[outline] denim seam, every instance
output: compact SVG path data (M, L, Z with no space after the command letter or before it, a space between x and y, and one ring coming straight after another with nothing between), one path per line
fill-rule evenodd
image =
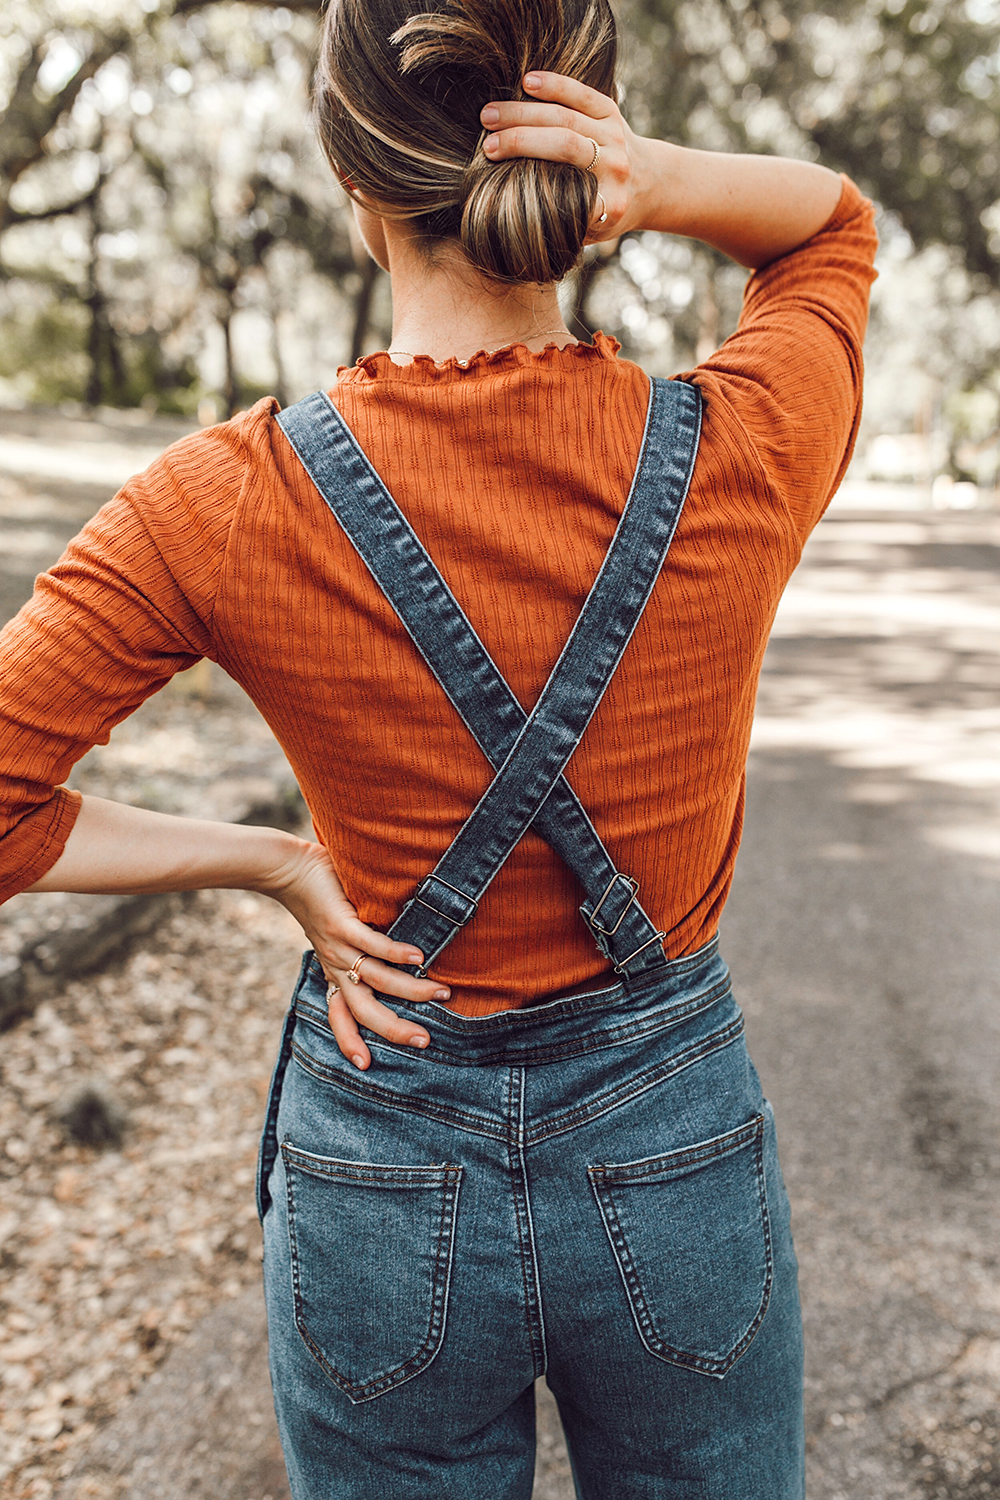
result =
M523 1024L526 1013L547 1025L591 1012L598 1021L601 1011L613 1012L622 999L640 997L643 990L666 979L683 978L693 969L700 967L718 951L719 939L716 932L704 945L692 954L668 961L664 967L636 977L627 987L620 982L610 985L601 984L583 994L530 1007L513 1007L489 1017L490 1030L512 1029ZM433 1003L421 1008L421 1013L429 1012L438 1027L460 1039L475 1038L476 1031L485 1025L484 1019L468 1018ZM327 1011L296 995L298 1011L308 1019L315 1017L329 1031ZM303 962L304 971L311 971L317 983L325 992L326 980L314 951L307 950ZM595 996L614 996L617 991L618 998L599 1008L592 1005ZM732 985L728 971L720 986L728 988ZM390 1004L395 997L382 995Z
M281 1150L286 1162L286 1185L296 1327L305 1344L328 1377L355 1405L375 1398L419 1375L435 1358L443 1342L447 1314L458 1194L463 1171L461 1167L445 1168L447 1182L441 1184L441 1213L437 1231L430 1318L427 1336L417 1352L399 1366L361 1385L351 1382L331 1365L311 1336L305 1323L302 1305L300 1266L295 1228L295 1201L294 1178L288 1167L294 1164L295 1148L283 1141Z
M762 1114L742 1126L694 1146L627 1163L596 1163L587 1171L621 1184L642 1181L662 1173L673 1176L680 1170L690 1166L703 1164L727 1155L744 1144L749 1144L759 1133Z
M652 1069L631 1079L629 1083L571 1110L534 1130L527 1130L525 1145L529 1148L586 1124L603 1114L630 1102L652 1088L738 1039L745 1028L741 1014L733 1021ZM474 1134L506 1142L509 1133L500 1121L493 1122L417 1096L392 1093L375 1084L355 1082L314 1059L293 1043L291 1056L310 1075L329 1085L403 1113L436 1119Z
M528 1328L535 1378L542 1377L547 1367L547 1355L539 1276L527 1178L527 1168L524 1151L524 1110L525 1078L524 1069L511 1067L508 1079L508 1151L512 1182L512 1192L518 1236Z
M624 1174L626 1167L599 1166L588 1168L588 1176L623 1282L640 1339L649 1353L667 1363L720 1379L725 1376L753 1341L767 1311L773 1279L773 1254L765 1187L763 1157L764 1117L761 1113L749 1126L745 1125L711 1143L712 1151L691 1148L688 1152L669 1153L666 1158L681 1165L684 1160L705 1164L752 1145L757 1192L765 1257L765 1274L760 1303L751 1323L731 1350L723 1358L714 1358L678 1349L658 1335L655 1319L641 1285L611 1192L612 1183L607 1180L607 1173ZM626 1185L643 1178L622 1176L618 1179Z
M636 1075L630 1081L587 1105L570 1110L529 1135L528 1146L537 1146L557 1135L569 1132L639 1097L645 1092L738 1040L745 1030L742 1014L732 1022L643 1074Z
M709 990L673 1007L665 1007L646 1019L615 1027L606 1027L575 1043L556 1043L519 1049L516 1059L511 1058L511 1038L505 1038L493 1052L479 1053L474 1060L466 1060L434 1045L433 1036L431 1044L421 1056L457 1067L541 1065L550 1062L560 1062L646 1039L698 1015L731 993L731 980L727 973L726 978ZM329 1034L328 1023L318 1010L300 1002L298 1012L308 1023L318 1023L320 1029ZM413 1051L396 1047L374 1034L372 1045L381 1050L410 1058Z
M468 1068L482 1066L548 1066L578 1059L644 1041L673 1029L705 1012L731 992L728 983L723 991L694 999L686 1005L657 1015L642 1023L634 1023L626 1028L609 1028L598 1031L574 1044L558 1043L548 1047L520 1048L513 1056L511 1047L465 1061L432 1044L422 1052L422 1058L446 1065ZM411 1054L378 1037L368 1043L373 1050L406 1056Z
M283 1145L284 1154L299 1170L322 1179L349 1182L376 1183L381 1185L396 1184L404 1188L448 1185L455 1174L463 1170L456 1164L447 1163L437 1167L407 1167L391 1164L373 1164L352 1163L317 1157L291 1145L287 1140Z
M489 1125L486 1120L443 1105L433 1104L416 1096L394 1094L373 1084L360 1085L313 1059L293 1043L292 1057L307 1072L322 1082L341 1089L363 1099L409 1114L420 1114L477 1134L502 1141L506 1140L506 1132L501 1121Z
M294 999L284 1019L279 1049L269 1085L264 1123L259 1144L255 1178L255 1194L258 1217L262 1226L267 1212L271 1205L271 1196L268 1185L271 1171L278 1156L277 1123L284 1080L292 1050L292 1037L297 1016ZM305 973L304 962L296 989L300 985Z

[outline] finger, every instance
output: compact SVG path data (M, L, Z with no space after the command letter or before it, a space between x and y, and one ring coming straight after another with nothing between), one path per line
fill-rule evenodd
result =
M344 1000L342 991L338 989L328 995L328 1020L336 1042L343 1055L362 1071L368 1067L371 1060L369 1050L361 1037L354 1017ZM331 982L337 984L339 980L335 979Z
M575 111L556 104L516 101L501 101L486 105L480 113L481 123L490 130L503 130L521 125L544 128L573 130L588 136L593 129L601 129L607 133L607 127Z
M412 945L396 942L383 933L362 923L357 917L336 918L336 930L330 933L330 941L352 950L352 956L362 952L377 957L388 963L419 965L423 960L423 953Z
M356 1022L390 1042L400 1045L422 1048L427 1046L430 1040L429 1033L423 1028L399 1016L391 1009L379 1001L367 985L350 986L349 982L340 992L346 1005Z
M348 1002L349 982L344 974L338 974L332 982L338 986L328 997L328 1017L331 1030L343 1055L361 1070L367 1069L371 1060L370 1052L360 1034L358 1020L369 1029L397 1044L424 1048L429 1042L429 1035L424 1028L414 1026L377 1001L367 986L355 991Z
M484 152L492 162L516 158L528 158L561 162L588 169L594 158L594 145L590 138L578 132L569 130L521 126L490 134L484 142Z
M428 1003L432 1001L444 1001L450 999L450 990L433 979L418 979L398 969L387 966L372 957L365 960L361 971L367 988L415 1003ZM358 955L352 953L351 960ZM338 963L337 968L345 967Z
M565 75L537 70L533 70L524 76L523 82L525 90L530 96L558 103L580 112L593 120L607 119L618 113L617 104L605 94Z

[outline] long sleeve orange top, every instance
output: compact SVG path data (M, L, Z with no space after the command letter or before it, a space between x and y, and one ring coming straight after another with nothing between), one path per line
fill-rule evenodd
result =
M450 842L493 776L488 764L292 453L269 398L234 420L181 440L96 514L3 632L0 695L0 900L28 887L56 862L78 813L78 797L60 786L75 761L175 673L207 655L245 687L281 741L348 894L366 922L385 928ZM666 936L668 958L695 951L714 934L731 881L742 826L745 766L759 668L777 603L805 540L841 479L860 419L863 339L876 242L872 207L847 180L832 220L805 245L749 278L738 332L689 375L705 395L703 435L689 495L666 566L618 671L566 772L621 870L639 879L644 908ZM531 354L522 346L459 363L397 365L380 353L341 373L331 396L448 582L523 707L533 705L589 591L621 515L638 457L648 401L648 377L601 334L593 344ZM602 976L608 969L579 917L577 881L535 833L528 832L486 893L476 919L455 938L434 967L467 1015L531 1004Z

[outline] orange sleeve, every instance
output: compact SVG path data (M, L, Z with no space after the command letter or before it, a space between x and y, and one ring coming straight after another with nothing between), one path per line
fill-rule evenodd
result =
M707 403L725 401L762 466L773 494L786 508L802 542L819 519L842 478L850 458L860 421L863 377L862 351L877 244L873 206L845 176L838 206L825 227L797 249L749 277L738 329L712 357L687 376L702 386Z
M78 813L80 797L60 786L75 762L178 671L213 653L212 610L233 515L237 508L247 466L243 426L260 412L256 410L241 420L196 434L173 446L143 474L130 481L71 542L57 565L37 579L33 596L0 633L0 902L31 885L58 860Z

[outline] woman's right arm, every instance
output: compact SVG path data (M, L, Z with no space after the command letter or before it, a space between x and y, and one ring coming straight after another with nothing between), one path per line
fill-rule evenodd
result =
M590 167L596 141L601 151L595 174L608 211L605 224L592 223L591 241L613 239L634 230L655 230L699 239L752 268L737 329L715 353L682 378L696 380L705 395L712 440L704 446L703 479L724 489L744 482L745 464L752 461L773 502L786 510L800 541L805 540L843 476L859 425L863 379L862 351L877 244L873 208L849 181L815 164L770 157L689 150L634 135L611 99L572 80L551 73L526 77L525 87L537 100L486 106L482 122L495 131L486 148L494 161L521 155Z
M790 252L817 233L834 213L842 190L841 179L829 169L810 163L769 156L739 155L692 150L635 135L610 98L563 75L539 72L526 75L525 90L534 96L531 101L491 103L484 108L481 121L491 132L483 146L489 159L498 161L521 156L567 162L585 168L593 161L593 141L601 147L597 176L609 217L590 237L592 242L615 238L629 231L651 229L698 239L718 249L746 267L758 269Z

